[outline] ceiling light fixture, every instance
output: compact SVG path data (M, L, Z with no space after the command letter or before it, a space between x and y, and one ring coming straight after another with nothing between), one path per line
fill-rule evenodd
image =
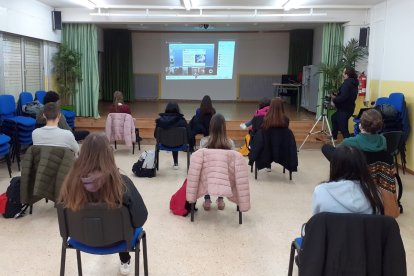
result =
M191 8L191 1L189 0L182 0L185 8L188 12Z
M76 0L76 3L85 7L89 9L95 9L96 5L93 1L89 0Z

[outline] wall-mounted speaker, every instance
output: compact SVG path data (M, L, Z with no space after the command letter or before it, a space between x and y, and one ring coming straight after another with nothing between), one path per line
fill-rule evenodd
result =
M366 47L368 46L369 38L369 28L360 28L359 39L359 46L362 47Z
M53 30L62 30L62 26L61 13L60 11L52 11L52 20Z

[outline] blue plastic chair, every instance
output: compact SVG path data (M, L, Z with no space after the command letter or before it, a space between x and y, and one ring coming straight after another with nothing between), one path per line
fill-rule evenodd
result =
M66 120L66 121L71 128L74 129L75 125L75 119L76 115L74 111L67 110L63 110L62 108L61 113L65 116Z
M394 106L397 110L397 111L402 113L404 110L403 111L404 103L404 95L403 93L395 92L393 93L391 93L388 98L388 102L389 104Z
M40 90L38 91L36 91L35 96L35 100L37 100L42 104L44 104L44 98L46 94L46 91Z
M12 158L17 157L18 167L20 171L20 154L21 146L24 145L28 146L32 144L32 133L35 128L36 124L36 120L33 118L22 116L16 116L16 106L14 96L10 95L0 95L0 123L2 127L3 132L7 135L11 137L12 141Z
M29 92L21 92L19 96L19 99L17 105L17 115L27 116L29 117L33 117L33 116L23 111L23 106L31 102L33 102L33 95Z
M144 275L148 276L146 234L142 227L134 229L132 226L131 219L128 209L124 206L120 208L110 209L106 204L98 203L89 203L81 210L76 212L63 208L62 204L57 205L58 218L60 233L62 240L61 268L60 273L61 276L65 275L65 269L66 249L75 249L77 254L78 275L82 275L81 257L80 252L85 252L90 254L101 255L115 254L121 252L135 252L135 275L139 275L139 261L140 243L142 239L142 244L144 267Z
M155 159L156 165L156 169L159 170L159 151L169 151L174 152L183 151L187 152L187 171L188 171L190 160L190 147L188 142L187 129L184 127L176 127L168 129L164 129L159 127L156 130L156 146L155 150L156 156L155 155L156 161Z
M12 176L11 166L10 151L10 144L11 138L8 136L4 134L0 134L0 156L4 156L6 161L9 173L10 179Z

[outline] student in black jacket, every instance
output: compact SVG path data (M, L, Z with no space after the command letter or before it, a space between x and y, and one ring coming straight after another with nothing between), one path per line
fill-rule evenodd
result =
M198 134L202 134L206 137L207 136L209 136L209 130L210 122L212 117L216 112L216 111L212 105L212 102L210 96L206 95L205 95L202 100L199 108L197 108L196 113L193 117L190 122L191 135L194 136Z
M340 88L337 95L332 95L332 100L337 110L332 116L332 136L335 141L337 139L338 131L342 133L343 138L347 138L351 136L348 129L348 121L354 112L355 106L355 101L357 97L359 81L358 83L357 75L354 68L350 67L345 68L343 73L344 81Z
M121 175L115 163L113 151L106 136L93 133L88 136L83 143L79 157L75 162L65 179L61 189L58 202L63 204L64 208L70 209L74 211L81 210L87 203L106 203L109 208L119 208L123 206L127 207L131 216L132 226L136 228L142 227L147 220L148 212L141 196L131 180L126 175ZM130 256L128 252L120 252L120 274L125 275L130 273Z
M189 128L187 122L184 117L180 112L179 105L175 102L169 102L166 107L165 112L159 114L160 118L156 119L156 127L154 132L154 136L156 139L156 129L159 127L164 129L168 129L176 127L185 127L187 130L187 135L189 140L190 148L194 143L191 138ZM174 163L174 169L178 169L178 152L173 150L172 154Z

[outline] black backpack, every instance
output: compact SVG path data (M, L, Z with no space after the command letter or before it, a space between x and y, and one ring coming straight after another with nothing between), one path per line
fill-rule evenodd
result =
M134 174L138 177L147 177L151 178L156 176L155 156L155 152L152 150L148 150L141 153L141 154L137 162L133 164L132 170Z
M28 206L29 205L22 205L20 201L20 177L13 177L10 182L10 184L6 191L7 201L4 215L2 215L6 218L18 218L23 216Z

